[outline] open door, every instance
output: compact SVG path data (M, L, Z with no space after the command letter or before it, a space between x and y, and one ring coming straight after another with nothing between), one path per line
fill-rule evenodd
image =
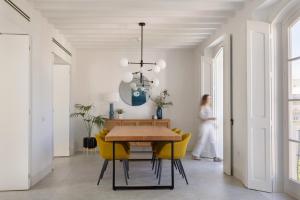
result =
M248 188L268 192L272 192L272 186L271 143L271 97L270 93L271 89L270 60L270 25L262 22L248 21L247 24L247 111L248 127L247 131L248 133L247 142L248 146L247 161L247 184Z
M232 91L232 39L231 35L225 35L223 43L224 43L224 55L223 66L224 64L223 73L223 161L223 167L224 173L228 175L232 175L232 162L233 164L232 147L233 143L232 142Z

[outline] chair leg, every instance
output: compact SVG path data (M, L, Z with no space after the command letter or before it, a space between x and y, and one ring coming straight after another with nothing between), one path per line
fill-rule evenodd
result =
M180 174L182 177L183 179L184 177L181 166L179 163L179 160L177 160L175 161L178 168L178 170Z
M162 168L162 160L161 159L159 160L160 164L159 173L159 177L158 184L160 185L161 180Z
M156 176L156 178L158 178L161 164L161 159L159 159L158 162Z
M151 158L153 159L152 162L152 171L154 169L156 162L156 158L155 157Z
M127 172L127 178L130 179L129 174L129 161L127 160L125 161Z
M121 163L123 163L123 168L125 181L126 185L128 185L127 176L128 176L127 172L126 161L125 160Z
M184 176L186 183L187 185L188 183L188 181L183 167L181 160L177 160L179 161L179 165L181 166L182 172Z
M108 164L108 160L105 160L102 166L101 172L98 179L97 185L99 185L100 181L103 177L103 176Z
M176 160L174 160L174 166L176 170L179 170L177 166Z
M155 164L155 168L154 173L157 174L158 169L159 161L160 160L156 159Z

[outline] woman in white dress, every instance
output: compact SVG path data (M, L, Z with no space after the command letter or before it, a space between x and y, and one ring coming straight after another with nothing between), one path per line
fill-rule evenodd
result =
M204 149L207 142L211 143L211 152L213 156L213 160L216 162L220 162L223 160L219 158L218 158L216 154L216 140L214 134L215 127L215 123L214 123L216 119L213 115L211 107L211 96L207 94L202 97L200 105L200 114L201 123L199 127L199 133L198 140L196 144L192 153L192 158L195 160L200 160L200 157Z

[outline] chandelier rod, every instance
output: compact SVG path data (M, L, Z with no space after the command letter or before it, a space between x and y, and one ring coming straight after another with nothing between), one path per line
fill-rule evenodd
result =
M138 24L141 26L141 68L143 65L143 28L145 25L146 24L142 22Z

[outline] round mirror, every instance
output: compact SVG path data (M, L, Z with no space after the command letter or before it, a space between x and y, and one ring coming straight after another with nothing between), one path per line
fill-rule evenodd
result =
M143 77L143 81L141 82L139 76L135 75L132 81L128 83L121 81L120 85L119 86L119 91L121 99L128 105L133 106L139 106L145 104L150 98L150 92L151 84L149 80L144 76Z

